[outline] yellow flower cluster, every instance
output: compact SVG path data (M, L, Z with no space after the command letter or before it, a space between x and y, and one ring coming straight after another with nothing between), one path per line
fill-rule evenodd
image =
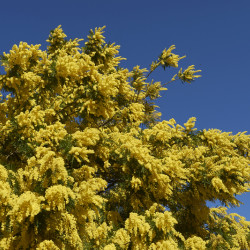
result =
M175 67L176 69L178 66L178 64L179 60L180 60L186 57L187 56L179 57L180 56L173 53L172 54L172 50L174 50L176 48L175 45L172 45L168 50L164 49L159 59L159 60L162 65Z
M187 82L190 83L196 79L194 78L198 78L202 76L200 75L193 75L196 73L201 72L201 70L194 70L194 65L192 65L187 68L187 69L182 72L182 67L179 71L178 74L179 80L180 78L183 82Z
M30 191L27 191L22 194L16 199L12 209L8 214L12 219L12 221L15 221L20 224L23 223L27 217L32 224L34 220L34 218L41 210L41 209L40 205L43 200L44 202L44 197L40 197Z
M202 238L195 236L189 238L185 241L185 245L186 249L191 250L203 250L207 249L206 247L206 243Z
M176 48L175 45L172 45L168 50L164 49L157 61L152 62L151 66L150 67L150 74L149 72L148 77L155 69L161 65L164 69L167 67L171 67L178 68L178 64L180 60L186 57L186 56L181 57L171 52ZM195 73L200 72L202 71L200 70L194 70L194 65L192 65L182 72L182 67L179 71L178 74L176 74L172 77L171 81L167 82L165 85L179 79L183 82L191 83L193 81L197 78L201 77L201 75L194 75ZM176 80L177 75L178 77Z
M113 242L119 245L122 249L127 249L128 247L129 242L130 244L130 237L128 231L122 228L118 230L117 230L113 239Z
M135 178L133 175L131 182L132 189L133 188L136 190L140 189L141 184L141 180L139 178Z
M11 70L16 66L20 67L21 70L26 71L32 67L32 62L36 62L37 61L42 57L44 56L43 52L39 49L41 45L29 45L25 42L21 42L20 41L19 46L15 45L11 49L9 54L3 53L6 58L8 62L4 63L3 64L7 73ZM17 82L13 82L14 85Z
M247 233L249 229L250 225L250 221L245 221L245 218L234 213L228 215L225 207L219 207L217 208L212 208L210 212L209 219L209 227L216 229L220 224L220 229L223 234L216 234L210 231L210 239L211 237L210 245L213 249L217 249L223 246L229 249L249 249L249 240L247 237ZM225 235L231 237L230 242L226 239Z

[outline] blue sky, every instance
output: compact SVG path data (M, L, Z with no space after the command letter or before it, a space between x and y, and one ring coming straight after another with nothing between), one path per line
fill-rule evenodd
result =
M161 99L157 102L162 113L162 119L174 118L181 125L190 117L195 116L197 119L196 128L201 129L217 128L223 131L236 133L250 130L250 103L249 99L250 87L249 81L250 63L250 2L246 0L234 1L230 0L210 1L193 0L159 1L140 1L99 0L87 1L79 0L63 1L55 0L31 1L24 0L20 1L1 1L0 5L2 22L1 27L0 54L11 49L12 45L24 41L30 44L42 44L43 50L47 46L46 42L49 32L60 24L69 38L85 38L91 28L106 26L106 40L121 45L120 55L128 59L121 65L130 69L137 64L147 68L154 61L162 50L176 44L175 54L188 56L179 65L184 68L192 64L202 71L202 77L190 85L176 82L168 86L168 91L163 92ZM250 193L238 197L246 204L239 208L229 210L232 212L236 211L250 220ZM172 70L158 70L151 76L156 80L167 82L176 71Z

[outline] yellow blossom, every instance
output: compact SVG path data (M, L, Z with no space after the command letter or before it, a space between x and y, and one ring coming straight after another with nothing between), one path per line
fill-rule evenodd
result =
M192 65L187 68L187 69L182 72L182 68L179 70L178 75L179 79L180 79L184 82L190 83L196 79L194 78L198 78L202 76L200 75L194 75L195 73L200 72L202 71L200 70L194 70L194 65Z
M159 58L160 63L165 66L167 67L169 66L176 67L177 69L178 65L179 60L180 60L186 57L187 56L179 57L180 56L173 53L172 54L172 50L174 50L176 48L175 45L172 45L168 50L164 49L160 57Z

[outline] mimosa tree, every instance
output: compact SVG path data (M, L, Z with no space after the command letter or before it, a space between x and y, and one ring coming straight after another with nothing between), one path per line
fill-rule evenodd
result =
M39 50L40 45L29 45L24 42L13 46L9 53L4 53L0 59L6 72L0 76L1 99L0 106L0 249L201 249L250 249L250 223L237 214L227 214L227 207L241 205L236 196L249 191L250 171L249 159L250 137L245 133L232 134L215 129L198 131L194 128L196 119L192 116L183 126L176 124L174 119L162 122L160 112L156 110L155 101L168 83L180 80L186 83L190 83L199 77L193 65L184 70L180 68L166 84L152 80L154 70L160 66L167 70L170 67L178 68L179 61L184 58L173 53L175 46L165 49L148 70L135 65L132 71L121 67L120 61L124 59L118 55L119 46L104 41L103 28L92 29L82 49L79 44L82 39L67 40L60 26L51 31L48 41L49 45L46 51ZM221 201L222 207L208 208L206 201Z

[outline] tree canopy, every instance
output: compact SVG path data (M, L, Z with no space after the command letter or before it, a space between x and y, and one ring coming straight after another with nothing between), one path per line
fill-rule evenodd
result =
M174 119L167 121L162 119L155 102L168 83L179 80L185 83L190 83L200 76L192 64L186 69L180 68L174 76L164 84L151 78L155 69L162 66L166 71L169 67L178 68L179 61L185 57L174 54L175 45L164 50L148 69L136 66L131 70L121 67L120 61L125 59L119 56L119 45L105 42L104 27L91 30L83 47L79 47L82 39L67 39L60 26L50 32L47 50L42 52L39 45L29 45L24 42L14 45L10 51L1 55L1 63L6 71L0 77L0 249L7 249L189 249L250 249L250 222L240 215L227 213L227 207L241 205L236 196L249 191L250 171L249 151L250 147L250 136L243 132L235 135L215 129L196 131L195 126L196 118L192 117L182 126L176 123ZM220 201L222 206L214 208L207 207L207 201Z

